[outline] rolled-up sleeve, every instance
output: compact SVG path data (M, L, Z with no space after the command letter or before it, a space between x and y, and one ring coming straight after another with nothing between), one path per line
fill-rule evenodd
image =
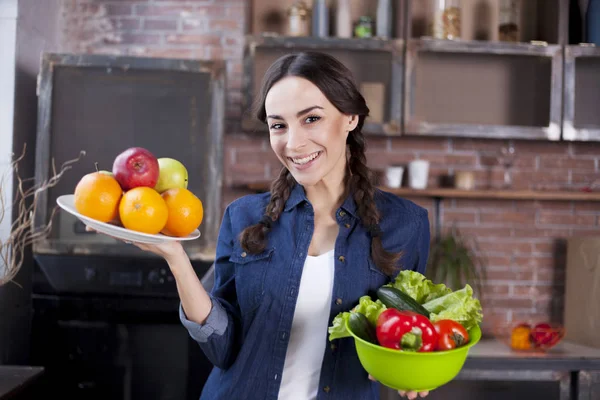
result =
M179 309L179 316L183 325L188 331L191 337L196 341L200 343L205 343L212 334L223 335L228 325L228 318L227 313L224 308L220 305L219 301L215 299L211 295L212 305L211 310L204 324L199 324L195 322L188 320L181 303Z
M241 315L238 303L235 282L235 267L230 259L232 253L234 237L232 230L230 214L230 206L225 211L218 238L214 268L215 278L213 287L209 295L212 303L211 310L206 320L201 324L188 320L180 302L179 309L180 321L187 330L189 334L199 345L208 359L218 368L225 369L231 365L239 352L240 344L240 337Z

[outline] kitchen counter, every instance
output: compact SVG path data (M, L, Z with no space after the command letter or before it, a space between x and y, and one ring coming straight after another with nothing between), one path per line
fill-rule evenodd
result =
M0 399L4 400L7 399L17 399L20 393L24 392L35 380L43 374L43 367L21 366L16 366L0 365Z
M513 351L505 344L495 339L483 339L471 349L463 369L457 378L465 380L531 381L548 381L559 382L560 400L591 400L600 399L600 349L581 345L567 341L563 341L547 352L543 353Z

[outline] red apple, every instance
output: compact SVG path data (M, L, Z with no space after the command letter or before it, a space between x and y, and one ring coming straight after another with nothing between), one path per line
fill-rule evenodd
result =
M145 186L153 188L157 183L159 176L159 164L157 159L151 152L144 148L138 147L132 147L124 151L117 156L114 161L112 171L115 178L121 186L124 191L137 187Z

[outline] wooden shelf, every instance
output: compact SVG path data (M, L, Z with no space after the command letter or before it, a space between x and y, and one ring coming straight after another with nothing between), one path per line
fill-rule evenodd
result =
M407 188L389 188L381 186L380 189L403 197L455 198L472 199L524 200L555 201L587 201L600 202L600 192L559 191L506 190L464 190L448 188L438 188L419 190ZM269 191L269 183L254 183L247 185L247 188L253 191L260 192Z

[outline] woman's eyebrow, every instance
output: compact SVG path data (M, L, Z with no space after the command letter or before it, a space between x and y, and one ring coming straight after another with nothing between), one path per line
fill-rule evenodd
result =
M315 109L323 109L323 107L315 105L302 110L297 113L296 116L299 117ZM268 115L267 118L282 120L284 119L281 116L277 115Z

